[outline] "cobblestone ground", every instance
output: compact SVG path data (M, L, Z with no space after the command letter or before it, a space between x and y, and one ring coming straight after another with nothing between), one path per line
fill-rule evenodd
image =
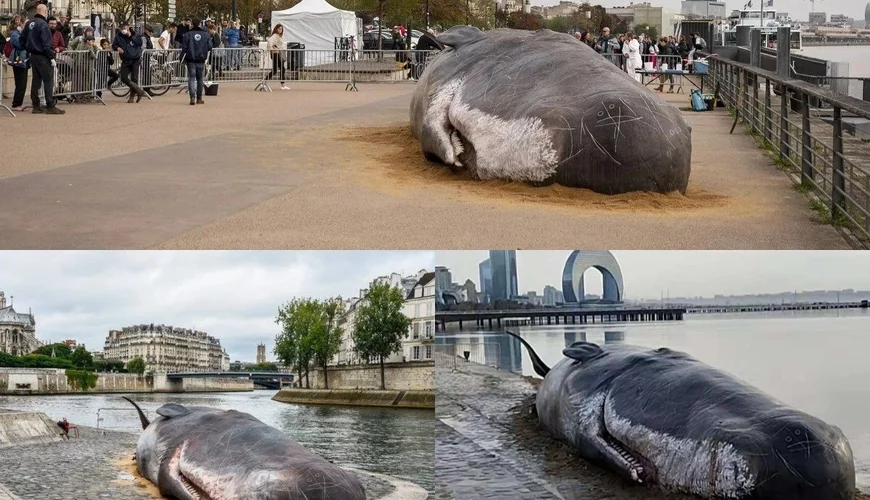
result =
M93 428L80 426L80 438L54 443L4 449L0 451L0 500L139 500L158 498L150 493L126 470L118 466L123 461L131 461L138 438L137 434L123 432L103 431ZM370 500L380 499L395 491L394 487L385 480L362 473L359 476Z

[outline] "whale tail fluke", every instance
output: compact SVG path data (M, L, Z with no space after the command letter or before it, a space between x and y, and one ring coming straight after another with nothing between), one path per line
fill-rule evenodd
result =
M525 340L515 333L506 330L507 333L517 339L525 346L529 353L535 372L542 377L546 376L550 369L539 357L534 350Z
M122 398L130 402L136 409L143 427L143 430L147 428L150 423L148 419L144 413L138 405L132 400L122 395Z

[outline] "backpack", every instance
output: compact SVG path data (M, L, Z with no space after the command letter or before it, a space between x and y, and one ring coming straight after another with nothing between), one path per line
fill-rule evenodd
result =
M694 90L691 94L691 102L693 111L699 112L702 111L707 111L707 105L700 90Z
M11 58L13 49L11 39L6 41L4 45L3 53L4 55L7 59Z

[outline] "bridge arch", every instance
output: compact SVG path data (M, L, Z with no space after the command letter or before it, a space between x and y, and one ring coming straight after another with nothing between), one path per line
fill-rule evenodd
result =
M584 303L585 297L584 272L590 268L594 268L603 274L603 289L602 300L607 302L620 303L624 301L624 287L622 273L617 261L610 251L586 251L576 250L569 255L563 271L562 284L565 303Z

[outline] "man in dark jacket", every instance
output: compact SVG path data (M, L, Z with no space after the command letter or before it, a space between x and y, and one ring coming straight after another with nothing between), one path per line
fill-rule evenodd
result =
M128 99L128 103L132 103L135 97L137 103L144 97L145 93L138 84L138 76L142 53L142 37L134 34L127 22L123 22L120 27L120 31L116 34L111 47L118 52L121 58L120 77L121 81L129 87L131 92Z
M188 82L188 87L190 99L190 105L200 104L204 104L203 96L204 78L204 64L208 57L213 47L212 36L210 35L201 28L199 19L193 19L191 22L192 26L191 30L184 34L182 45L182 54L187 66Z
M55 53L52 41L52 34L45 16L49 13L46 4L38 4L37 13L26 25L22 35L26 49L30 54L30 61L33 72L31 91L32 113L59 114L65 114L64 110L58 109L53 95L55 59ZM43 89L46 105L43 109L40 103L39 92L41 87Z

